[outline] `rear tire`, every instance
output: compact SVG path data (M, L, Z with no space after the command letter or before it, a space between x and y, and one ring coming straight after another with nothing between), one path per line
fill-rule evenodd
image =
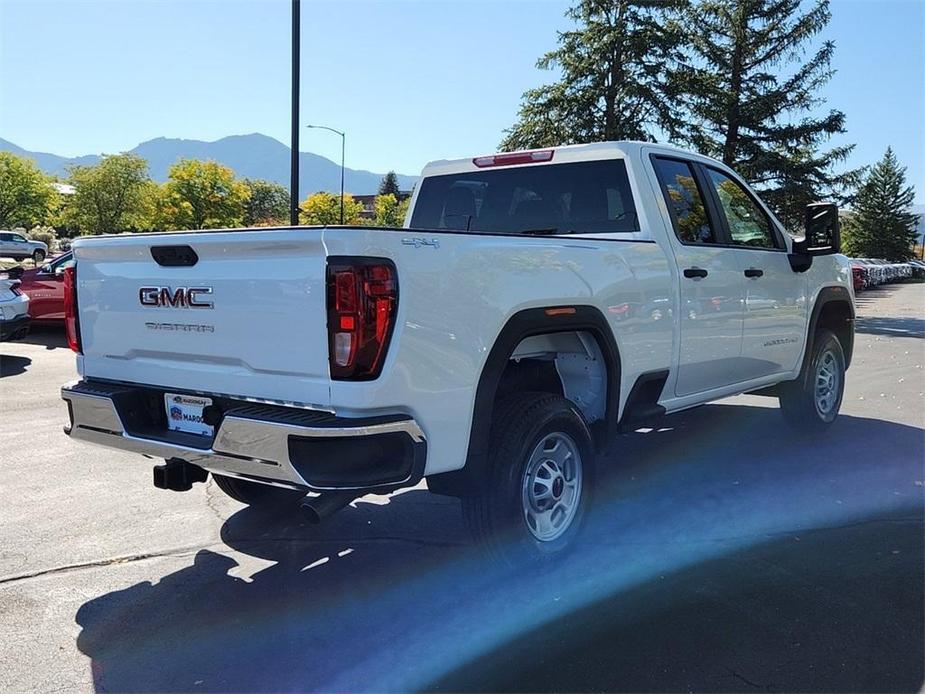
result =
M32 255L33 262L37 265L43 261L46 256L46 252L40 249L36 249Z
M514 395L502 401L496 408L496 418L491 432L488 473L479 493L462 499L464 516L472 534L494 560L506 565L539 564L551 563L573 548L590 505L594 478L594 448L588 427L573 403L558 395L532 392Z
M832 331L822 329L818 331L813 342L812 352L799 378L781 385L779 391L779 399L782 413L790 425L804 433L816 433L826 430L837 418L843 396L845 383L845 358L841 344Z
M214 474L211 474L217 486L226 494L237 501L254 507L293 506L305 496L304 492L276 487L225 476Z

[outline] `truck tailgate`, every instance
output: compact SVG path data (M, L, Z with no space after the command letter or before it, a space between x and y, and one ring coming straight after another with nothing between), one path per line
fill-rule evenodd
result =
M147 235L134 235L78 240L74 245L77 262L77 296L83 352L81 369L85 377L140 383L187 391L247 397L308 405L327 406L330 400L325 291L325 251L320 228ZM152 247L190 247L199 259L191 266L165 266L154 261ZM183 296L189 288L199 290L190 295Z

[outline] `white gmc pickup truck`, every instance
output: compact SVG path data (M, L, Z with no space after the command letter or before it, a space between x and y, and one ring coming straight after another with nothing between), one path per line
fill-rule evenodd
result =
M430 491L459 496L473 533L493 552L545 561L573 544L593 496L594 471L617 435L663 415L743 392L778 396L785 419L803 430L822 431L838 414L853 343L853 291L849 265L839 252L838 210L831 204L807 208L805 237L794 241L743 180L721 163L693 153L646 143L612 142L435 162L425 167L404 228L308 227L126 235L78 239L73 246L77 262L67 276L67 330L81 379L63 388L71 437L167 461L153 469L155 485L183 491L212 474L219 488L244 504L298 504L317 521L363 494L412 486L426 477Z

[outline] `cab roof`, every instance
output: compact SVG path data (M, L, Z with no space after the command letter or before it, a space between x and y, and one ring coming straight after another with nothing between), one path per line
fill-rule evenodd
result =
M670 145L639 141L607 141L595 143L566 145L535 149L484 155L469 158L437 160L427 163L422 172L422 177L476 171L494 167L539 166L548 164L567 163L615 158L630 158L637 154L643 147L657 151L684 155L692 158L707 159L701 155ZM492 163L493 158L501 160L497 163Z

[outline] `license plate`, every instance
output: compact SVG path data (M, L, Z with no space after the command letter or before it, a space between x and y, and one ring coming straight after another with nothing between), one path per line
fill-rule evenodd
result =
M202 417L203 409L212 403L212 399L204 397L165 393L165 407L168 429L209 437L213 436L213 427L204 423Z

